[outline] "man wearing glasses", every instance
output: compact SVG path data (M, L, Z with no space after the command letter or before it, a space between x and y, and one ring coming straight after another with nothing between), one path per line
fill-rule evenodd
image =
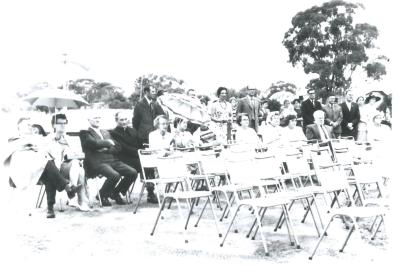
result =
M322 106L320 102L316 100L315 91L311 89L307 91L309 97L307 100L303 101L301 105L301 113L303 120L303 132L306 133L306 130L307 126L314 123L314 112L318 110L322 110Z
M69 201L69 205L77 207L80 211L90 211L89 205L89 199L86 185L85 172L82 166L81 159L85 158L82 152L77 152L77 147L72 147L72 139L65 133L67 132L66 127L68 123L68 120L65 114L60 113L52 116L51 123L54 129L54 133L47 136L49 143L49 152L54 159L55 164L63 177L71 181L72 185L79 186L79 191L77 192L78 198L78 202L74 204L73 203L74 198Z

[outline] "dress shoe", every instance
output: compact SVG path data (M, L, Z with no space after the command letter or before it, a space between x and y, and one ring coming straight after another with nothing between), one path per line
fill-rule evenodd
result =
M156 195L153 193L148 193L147 200L148 203L158 204L158 200Z
M111 202L109 201L107 197L101 197L101 202L102 206L112 206ZM99 200L99 196L97 194L96 196L96 200Z
M116 201L116 204L121 205L126 205L126 203L121 197L119 193L117 193L115 194L110 198Z
M55 218L55 214L53 206L48 206L47 210L47 214L46 217L49 218Z
M82 184L75 186L76 185L67 184L65 188L66 191L69 199L70 199L74 198L76 193L81 189L82 185Z

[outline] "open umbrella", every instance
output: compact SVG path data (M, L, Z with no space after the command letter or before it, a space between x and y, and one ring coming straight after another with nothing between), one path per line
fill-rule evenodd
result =
M33 106L46 106L50 108L61 108L65 107L70 108L78 108L81 106L88 105L90 104L79 95L74 93L71 91L63 91L65 90L47 88L47 89L38 90L21 99L28 102Z
M200 124L204 123L210 120L210 117L207 111L207 108L196 99L194 99L186 95L173 93L167 93L159 97L160 104L176 115L187 119L193 123Z

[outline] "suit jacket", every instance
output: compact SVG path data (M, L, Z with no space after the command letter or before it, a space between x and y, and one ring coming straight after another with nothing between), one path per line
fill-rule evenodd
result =
M357 134L357 130L358 124L360 120L360 113L359 108L357 104L353 102L351 104L351 109L348 109L347 105L344 101L340 106L341 106L343 114L343 119L341 124L342 128L342 134L345 136L353 136L356 140ZM346 126L350 123L354 124L353 125L353 129L351 130Z
M254 98L255 102L254 108L252 105L248 95L240 100L239 101L237 108L237 117L238 117L240 113L246 113L248 116L250 121L255 120L255 127L256 132L258 131L259 119L259 115L261 114L260 109L260 101L256 98Z
M328 125L332 126L333 128L333 132L337 134L339 134L342 132L341 123L343 119L342 107L336 104L333 104L333 108L332 106L327 104L323 106L323 110L325 113L325 124ZM337 126L333 127L333 122L337 122Z
M306 99L308 100L303 101L301 105L301 113L303 120L303 128L306 128L307 125L312 124L314 123L314 119L313 115L316 110L322 110L322 106L320 102L316 100L314 100L315 105L312 103L310 99Z
M161 106L156 102L155 103L154 111L153 112L146 98L144 98L138 102L134 108L134 112L132 121L132 125L137 131L139 138L148 142L148 136L151 131L155 130L153 123L154 119L159 115L165 115L165 113Z
M133 158L138 158L138 151L140 143L139 144L138 135L136 129L129 127L125 128L118 126L110 131L111 136L118 142L121 147L120 151L117 155L120 160L129 164L128 162L132 161Z
M306 128L306 136L308 140L316 139L318 140L322 140L321 135L321 133L317 125L315 124L308 124ZM333 137L334 139L334 135L332 131L332 127L331 126L323 125L326 130L328 134L328 137L332 139Z
M115 141L107 130L100 130L102 134L104 139L102 139L91 127L87 130L80 130L80 136L82 149L85 154L85 161L86 167L90 167L89 172L93 170L100 164L113 162L118 159L114 156L122 149L118 142ZM106 139L110 139L114 141L115 145L113 145Z

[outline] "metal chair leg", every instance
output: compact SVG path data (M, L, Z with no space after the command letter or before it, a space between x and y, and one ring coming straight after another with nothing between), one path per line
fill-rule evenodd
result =
M328 229L334 218L334 216L332 216L326 226L319 238L310 256L309 255L309 260L312 260L321 242L325 236L324 234L326 233Z
M133 212L133 214L136 214L138 208L142 197L144 192L145 184L144 182L142 185L141 191L140 191L138 200Z

